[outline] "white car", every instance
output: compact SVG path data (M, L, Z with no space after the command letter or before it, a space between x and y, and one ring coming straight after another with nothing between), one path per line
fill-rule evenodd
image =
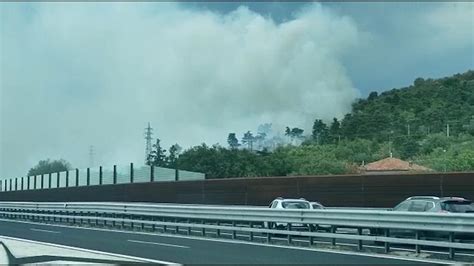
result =
M321 229L325 231L331 231L332 227L333 226L329 225L320 224L318 225L314 225L315 232L316 231L320 229ZM310 202L311 206L312 204L312 209L318 210L322 210L326 208L320 203L318 202Z
M276 199L272 201L272 202L269 206L269 208L274 209L283 209L281 210L289 209L287 210L294 209L309 210L313 209L313 208L310 202L302 198L298 199L285 199L280 197ZM265 227L272 229L275 228L288 228L288 223L269 222L265 222ZM309 225L301 224L293 224L292 222L291 226L296 228L301 227L305 227L306 229Z
M312 209L323 209L325 208L321 203L317 202L310 202L311 206L312 204Z

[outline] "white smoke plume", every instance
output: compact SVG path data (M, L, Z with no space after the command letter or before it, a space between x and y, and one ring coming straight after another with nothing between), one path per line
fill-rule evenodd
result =
M225 144L228 132L241 133L270 121L275 129L289 125L305 128L308 134L315 117L327 119L341 116L350 110L350 104L358 94L346 74L341 58L360 41L356 25L349 18L334 14L317 4L307 6L291 20L277 24L270 18L253 12L243 6L226 15L207 11L186 9L175 4L153 3L45 3L11 4L2 3L1 8L1 85L0 96L1 140L0 177L24 175L38 160L46 158L64 158L77 167L87 167L89 145L95 145L97 164L110 165L116 163L143 162L144 152L143 131L148 121L154 127L155 133L166 147L174 143L187 147L205 142Z

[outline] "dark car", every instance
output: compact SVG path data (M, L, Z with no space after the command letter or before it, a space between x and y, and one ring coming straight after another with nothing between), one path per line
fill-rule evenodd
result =
M431 196L416 196L408 198L393 208L393 211L402 211L425 212L442 212L465 213L474 212L474 205L472 201L459 197L442 197L442 198Z
M425 196L414 196L408 198L397 205L391 211L416 212L452 213L474 213L474 203L470 200L460 197L447 197ZM395 229L390 231L392 236L400 237L411 236L414 234L411 230ZM448 233L444 233L422 232L423 237L441 237L445 238L448 237ZM456 238L465 239L473 239L474 236L470 234L456 234ZM370 234L380 235L384 233L379 229L372 229Z

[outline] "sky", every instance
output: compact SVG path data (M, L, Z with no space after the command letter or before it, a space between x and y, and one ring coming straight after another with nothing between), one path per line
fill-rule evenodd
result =
M83 168L89 166L89 146L95 146L94 164L108 166L133 162L140 164L144 159L144 129L149 121L165 147L178 143L185 148L202 143L226 145L227 134L235 131L239 137L247 130L255 131L261 123L272 123L274 130L281 131L285 126L300 127L308 133L315 118L328 120L349 113L352 101L373 91L382 91L411 85L416 77L435 78L461 73L474 68L474 5L470 3L367 3L293 3L271 2L247 3L0 3L0 178L21 177L41 159L67 159L74 167Z

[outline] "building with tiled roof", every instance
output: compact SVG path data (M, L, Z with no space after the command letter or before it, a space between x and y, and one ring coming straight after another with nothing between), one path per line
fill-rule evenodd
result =
M374 174L389 173L391 174L396 173L419 172L427 172L432 170L426 167L396 158L389 157L384 159L370 163L361 167L362 172L369 174Z

